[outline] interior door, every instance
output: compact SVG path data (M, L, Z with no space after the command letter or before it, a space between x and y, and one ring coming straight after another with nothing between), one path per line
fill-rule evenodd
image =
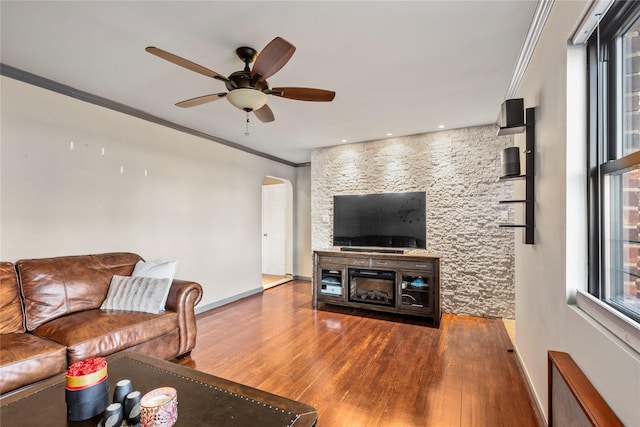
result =
M284 183L283 184L267 185L262 185L262 273L273 275L286 275L286 187Z

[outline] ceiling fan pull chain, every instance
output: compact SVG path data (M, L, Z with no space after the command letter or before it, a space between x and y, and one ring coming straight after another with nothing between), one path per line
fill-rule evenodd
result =
M249 123L250 121L249 116L249 112L246 112L246 127L245 136L249 136Z

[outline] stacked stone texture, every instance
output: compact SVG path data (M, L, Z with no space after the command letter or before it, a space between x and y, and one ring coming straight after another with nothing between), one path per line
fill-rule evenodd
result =
M496 137L496 126L481 126L313 150L311 165L312 193L312 248L316 250L332 247L333 195L420 191L426 191L427 251L441 255L441 284L442 306L444 312L477 316L515 318L514 257L515 240L513 229L498 229L503 210L508 212L510 222L522 222L523 218L514 215L513 206L499 205L499 201L514 198L514 181L497 181L501 173L500 152L513 144L513 136Z

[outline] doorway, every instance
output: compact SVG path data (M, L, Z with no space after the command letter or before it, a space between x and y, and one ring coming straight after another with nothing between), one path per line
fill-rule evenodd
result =
M292 271L293 261L293 191L291 183L287 180L270 176L266 176L262 184L262 284L264 289L291 281L293 277Z

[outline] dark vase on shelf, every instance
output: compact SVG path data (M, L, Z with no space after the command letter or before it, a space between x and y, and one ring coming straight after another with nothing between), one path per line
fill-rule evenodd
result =
M520 166L519 147L510 147L505 149L501 153L502 177L508 177L517 176L521 174Z

